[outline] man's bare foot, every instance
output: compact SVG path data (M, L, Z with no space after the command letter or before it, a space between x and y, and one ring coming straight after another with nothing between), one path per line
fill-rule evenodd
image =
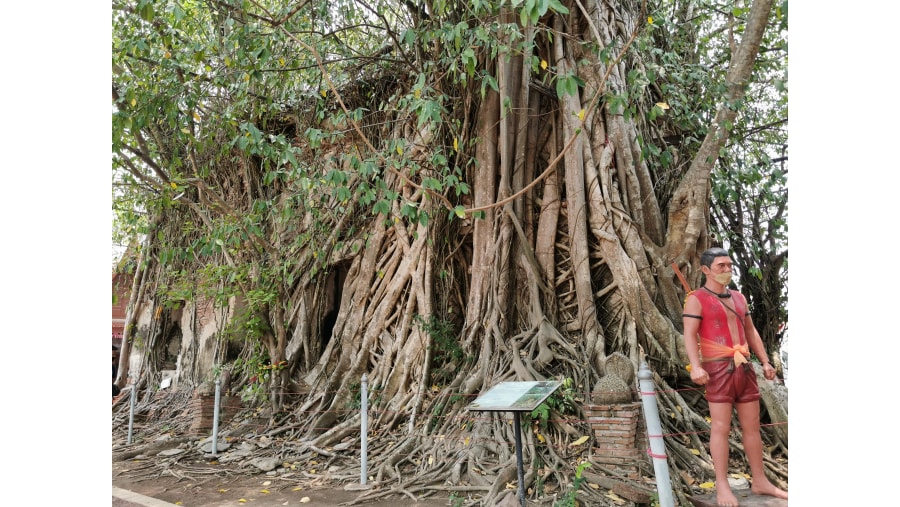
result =
M718 480L716 484L717 494L717 505L720 507L738 507L739 505L737 498L733 493L727 481L722 484Z
M751 491L755 494L773 496L777 498L788 499L788 493L772 484L768 479L752 480Z

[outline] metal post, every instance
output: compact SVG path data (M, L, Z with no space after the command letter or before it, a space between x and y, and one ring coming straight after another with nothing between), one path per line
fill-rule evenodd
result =
M520 412L514 410L515 441L517 464L518 492L518 496L521 507L525 507L525 494L524 475L523 458L521 433Z
M363 373L361 380L361 390L360 394L361 402L361 467L360 485L366 485L367 481L367 429L368 425L367 414L367 375Z
M127 443L129 446L132 442L134 416L136 395L137 395L136 387L136 383L133 383L131 387L130 397L129 402L129 417L128 428Z
M213 456L217 456L217 439L219 420L219 413L221 382L218 377L215 382L214 414L213 415L212 442L212 446L211 451Z
M671 486L665 448L659 416L654 383L651 372L646 362L642 361L638 372L643 408L650 446L649 452L652 458L656 477L656 484L659 497L660 507L674 507L674 499Z

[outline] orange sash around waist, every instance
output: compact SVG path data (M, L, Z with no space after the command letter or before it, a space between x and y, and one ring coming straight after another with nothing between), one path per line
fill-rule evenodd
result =
M703 361L714 361L733 357L735 366L739 366L742 364L747 363L750 353L748 346L745 344L731 347L701 338L700 343L700 350Z

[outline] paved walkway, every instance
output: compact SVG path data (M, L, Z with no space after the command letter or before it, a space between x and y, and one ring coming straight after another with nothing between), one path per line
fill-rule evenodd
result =
M112 489L112 507L176 507L175 505L167 502L140 494L113 486Z

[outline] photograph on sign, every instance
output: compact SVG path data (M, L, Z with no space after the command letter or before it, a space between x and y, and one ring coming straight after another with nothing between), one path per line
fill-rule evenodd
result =
M558 381L530 381L528 382L502 382L477 398L468 408L477 411L532 411L562 384Z

